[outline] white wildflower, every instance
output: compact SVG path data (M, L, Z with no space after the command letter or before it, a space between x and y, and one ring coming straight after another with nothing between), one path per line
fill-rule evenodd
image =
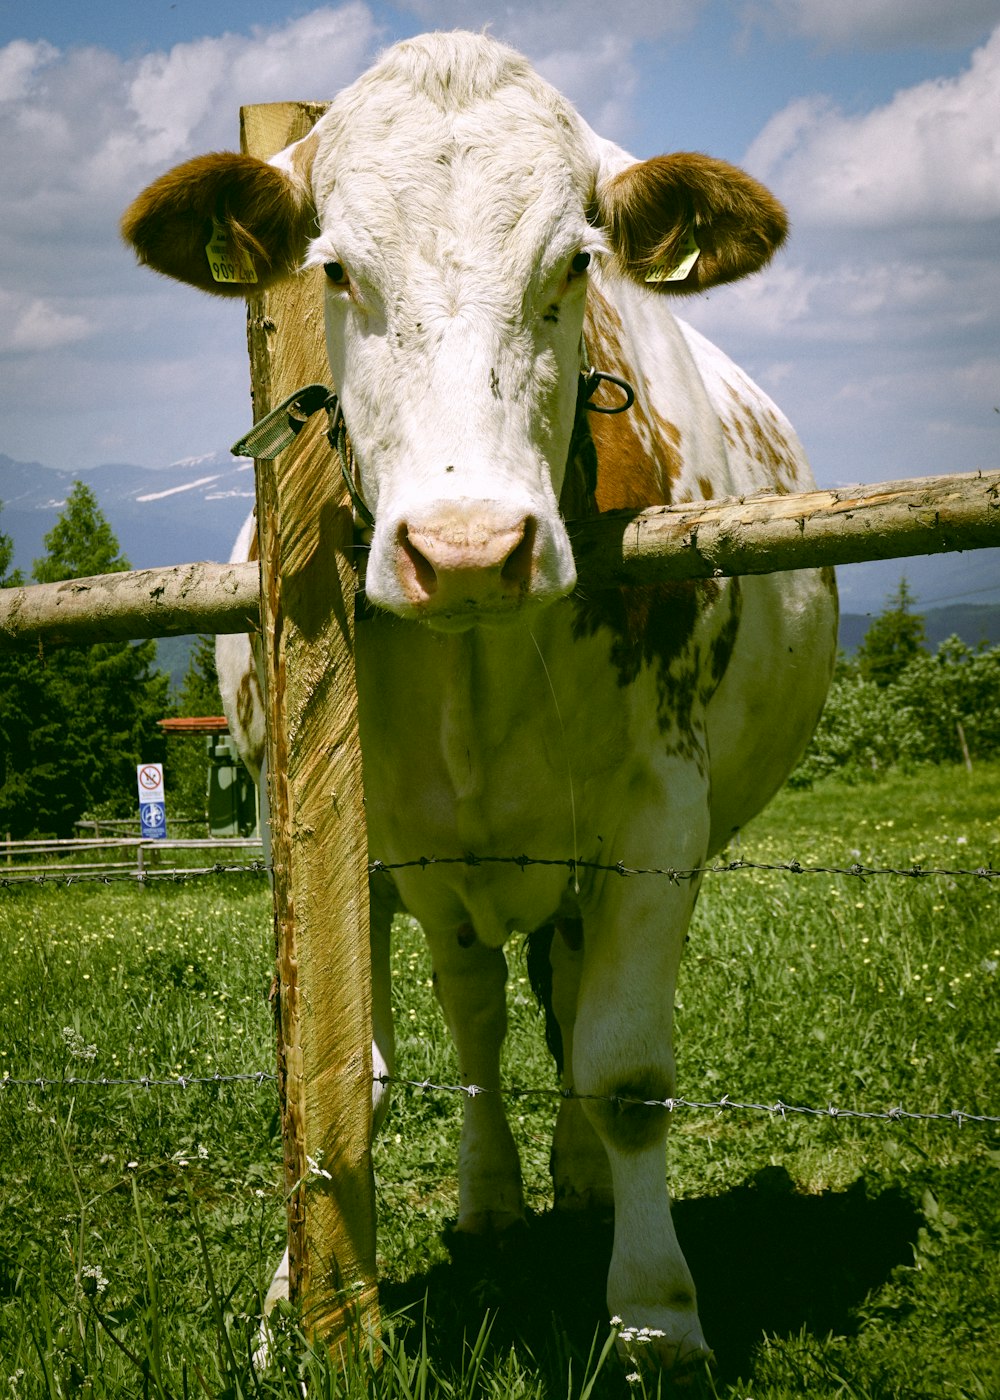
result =
M99 1265L84 1265L81 1271L81 1278L83 1282L83 1291L90 1295L100 1295L107 1291L109 1282Z
M83 1036L74 1027L63 1027L61 1033L67 1052L71 1057L87 1061L91 1061L96 1058L98 1051L96 1044L88 1044Z

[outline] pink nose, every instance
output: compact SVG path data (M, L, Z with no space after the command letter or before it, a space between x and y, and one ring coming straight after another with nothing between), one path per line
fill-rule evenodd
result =
M515 518L483 508L471 509L448 506L421 521L400 522L396 537L396 566L403 591L410 602L429 611L463 611L508 607L527 592L532 574L537 526L531 515Z

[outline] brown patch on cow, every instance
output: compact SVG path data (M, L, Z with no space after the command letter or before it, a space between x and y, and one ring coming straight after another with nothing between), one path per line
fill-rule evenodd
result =
M698 477L697 482L702 498L707 500L714 498L715 493L713 484L707 477Z
M739 446L752 461L764 469L765 487L777 494L786 494L800 490L802 465L801 453L792 442L776 412L766 405L755 406L742 397L737 389L730 384L728 391L732 404L731 414L723 420L723 432L730 446Z
M296 173L306 187L311 183L312 169L319 146L320 139L318 133L314 128L309 135L295 144L291 152L291 163Z
M707 703L717 688L728 668L734 650L742 615L743 593L739 576L728 580L727 591L729 606L728 614L709 644L707 673L703 680L701 696L703 703Z
M680 431L646 400L624 345L624 328L615 308L592 285L588 299L584 335L594 367L625 379L637 389L636 401L627 412L611 415L590 412L590 431L597 451L598 469L595 498L598 512L620 509L638 509L671 502L672 483L679 477L682 465Z
M256 669L252 667L241 676L236 695L236 715L242 734L250 741L258 727L255 723L256 716L263 712L263 698ZM262 768L265 756L263 746L247 755L258 771Z
M655 668L660 728L680 750L697 750L694 709L699 697L700 655L694 643L698 625L720 596L720 585L713 580L680 580L653 584L609 588L575 595L574 635L590 636L605 628L611 635L611 659L622 687L633 684L645 667ZM631 409L621 415L603 416L579 407L560 503L563 516L570 521L618 509L635 510L671 501L671 483L681 471L681 435L676 426L637 400ZM636 377L625 352L622 324L615 310L592 286L585 332L593 365L635 383Z

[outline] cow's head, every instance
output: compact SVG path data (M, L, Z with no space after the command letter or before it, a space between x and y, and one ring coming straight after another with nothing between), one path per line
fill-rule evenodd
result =
M784 211L761 186L730 166L696 155L663 156L636 164L593 133L571 107L516 53L480 35L429 35L399 45L335 100L309 136L265 163L249 156L217 154L194 159L160 177L126 212L122 230L145 264L210 292L244 295L245 284L215 280L206 251L214 226L217 246L237 270L252 263L258 289L305 264L325 267L327 339L333 381L343 406L364 496L376 519L365 581L369 599L398 614L453 628L509 617L572 590L575 564L557 505L576 413L585 302L589 277L627 276L657 291L693 291L755 271L785 236ZM691 270L678 281L648 280L676 267L693 232L701 251Z

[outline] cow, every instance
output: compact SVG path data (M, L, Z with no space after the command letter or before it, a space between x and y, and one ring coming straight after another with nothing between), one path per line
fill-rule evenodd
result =
M553 864L442 864L398 871L373 880L375 1068L392 1071L387 944L395 899L422 924L463 1083L498 1089L505 1024L506 943L514 931L545 937L564 1088L551 1151L556 1210L614 1209L607 1305L626 1328L649 1328L647 1355L678 1375L709 1358L692 1280L671 1221L666 1172L667 1100L676 1092L671 1013L679 965L700 879L621 878L614 865L698 870L771 798L804 750L823 705L835 655L837 606L832 572L823 570L627 587L579 586L568 523L613 510L814 486L800 440L772 401L718 349L670 313L670 300L752 274L766 264L787 233L782 205L744 171L689 151L638 161L602 137L517 52L482 34L430 33L398 44L334 100L309 134L266 162L233 152L195 157L157 179L125 213L122 231L144 265L212 293L244 295L307 265L324 267L328 360L351 449L353 495L366 522L356 659L370 857L388 867L416 856L533 856ZM524 1218L518 1152L498 1094L467 1097L460 1145L458 1230L495 1236ZM261 774L264 723L253 658L246 638L219 641L219 677L232 726L251 770ZM593 367L623 381L635 402L623 414L595 414ZM216 282L205 249L213 235L243 281ZM238 550L250 557L254 527L248 522Z

